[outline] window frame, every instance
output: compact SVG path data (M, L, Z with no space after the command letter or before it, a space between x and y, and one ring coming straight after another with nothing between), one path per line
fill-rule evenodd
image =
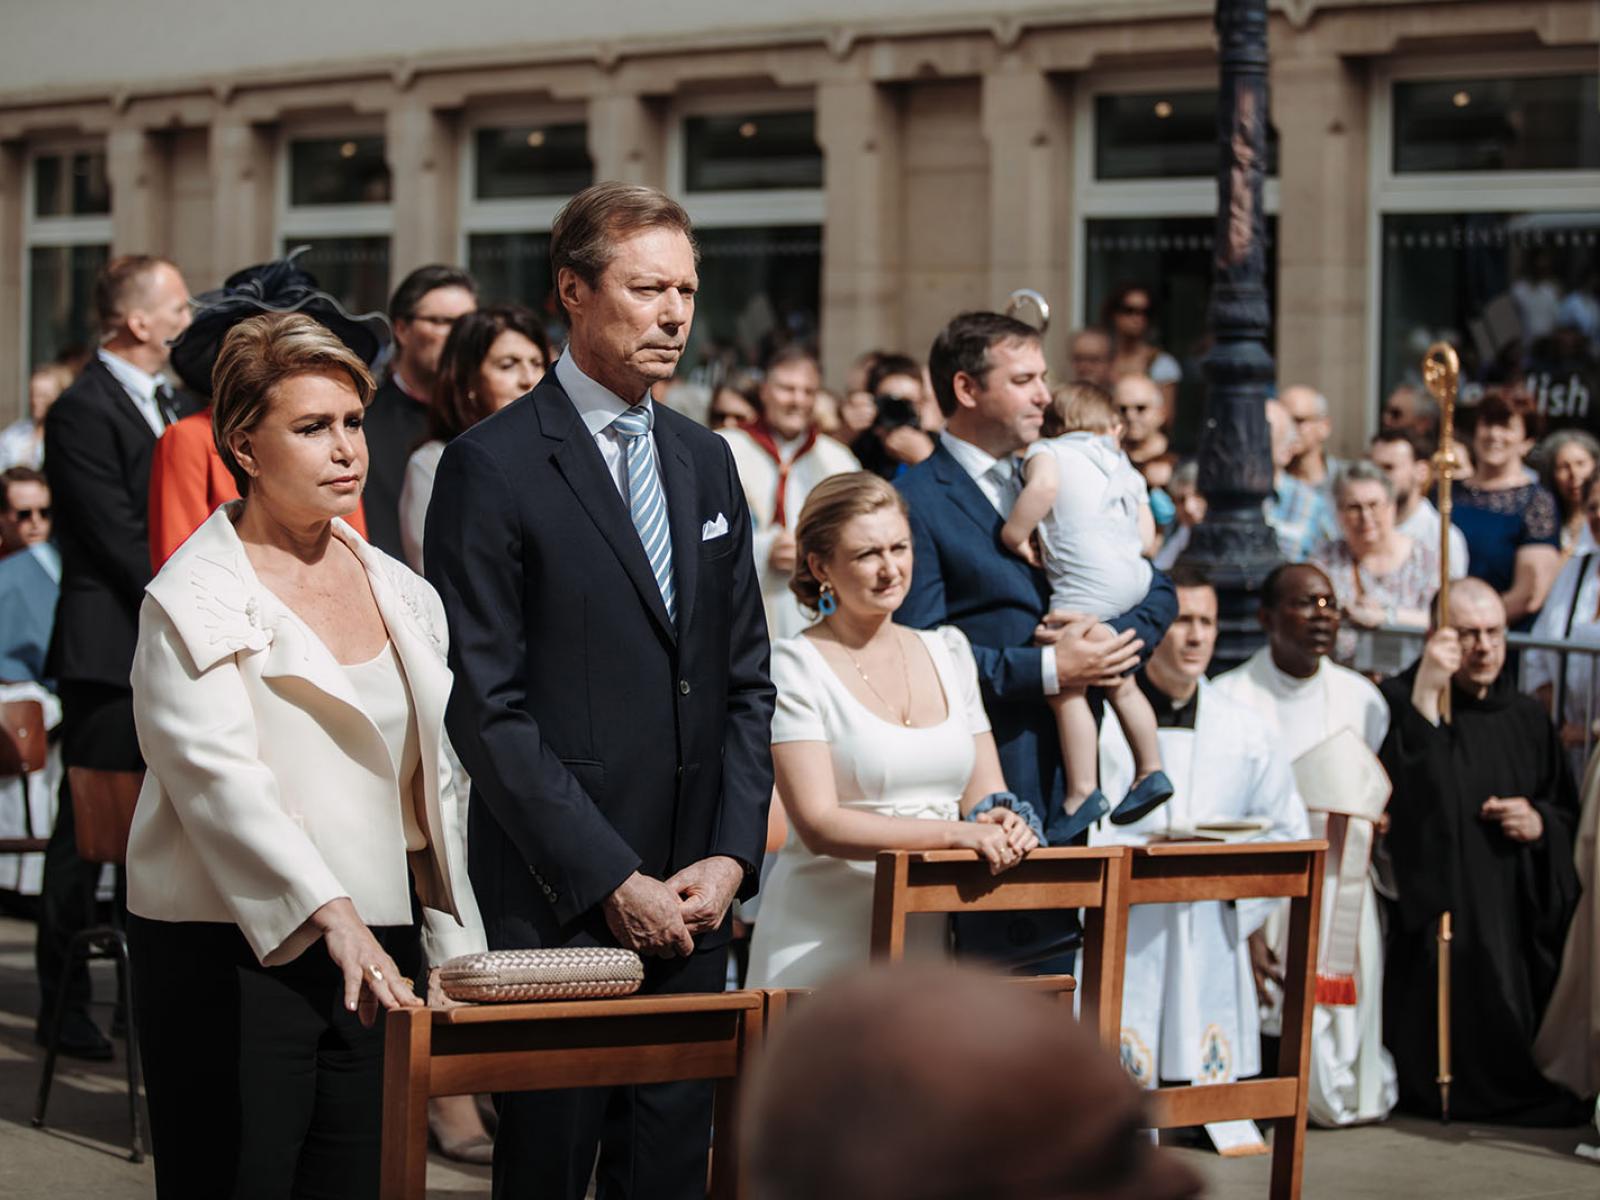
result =
M63 248L104 245L109 255L113 248L113 213L39 218L35 211L36 172L38 159L81 152L108 153L108 146L103 138L84 136L43 140L27 145L22 175L23 213L20 261L19 317L21 338L18 371L19 417L26 409L27 387L31 370L30 359L33 341L31 324L33 283L31 264L32 251L37 248ZM115 195L113 191L112 207L115 211Z
M467 263L471 235L500 234L548 234L558 213L570 197L542 197L478 199L475 189L478 161L478 132L520 125L583 124L587 130L591 122L586 103L553 103L472 108L461 123L457 200L458 206L457 261Z
M817 225L820 231L826 224L826 187L774 189L744 189L728 191L690 191L687 186L686 119L691 117L805 111L817 112L817 96L814 88L775 88L757 93L697 94L677 97L669 107L665 170L669 193L681 202L696 227L737 228L795 225ZM822 153L826 173L826 153Z
M1100 180L1095 177L1096 97L1103 95L1148 94L1216 89L1218 84L1216 67L1198 67L1155 71L1089 71L1077 78L1073 100L1074 121L1072 162L1073 186L1071 249L1073 268L1072 294L1067 308L1072 329L1082 328L1092 317L1086 310L1087 258L1087 224L1094 219L1135 218L1183 218L1216 217L1218 188L1214 177L1181 177L1168 179ZM1279 214L1279 178L1264 179L1263 198L1265 216Z
M385 140L385 158L388 162L387 132L381 119L351 117L285 124L277 132L275 155L276 168L275 205L275 252L282 254L286 243L298 239L384 236L394 245L392 182L391 200L383 203L308 205L291 204L292 184L291 142L310 139L379 137Z
M1584 73L1594 70L1592 50L1557 48L1495 55L1402 56L1375 63L1369 79L1369 186L1367 199L1368 275L1368 346L1366 382L1369 401L1364 410L1364 437L1376 432L1382 387L1383 285L1384 262L1383 225L1386 215L1493 212L1551 213L1600 211L1600 171L1568 170L1529 171L1403 172L1394 171L1394 100L1396 83L1446 79L1486 79Z

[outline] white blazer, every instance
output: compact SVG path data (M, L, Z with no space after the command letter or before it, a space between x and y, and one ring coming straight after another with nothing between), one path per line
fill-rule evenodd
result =
M135 719L147 773L133 819L127 855L127 908L148 920L235 922L264 966L290 962L321 935L304 924L315 909L347 895L368 925L409 925L412 918L399 785L388 747L330 650L256 576L230 518L238 502L221 507L181 546L147 588L132 675ZM410 795L429 846L408 856L417 894L424 906L423 949L430 965L485 948L485 935L463 858L465 805L453 789L442 722L453 679L445 663L446 623L441 601L427 583L334 519L333 530L360 558L411 691L422 759Z

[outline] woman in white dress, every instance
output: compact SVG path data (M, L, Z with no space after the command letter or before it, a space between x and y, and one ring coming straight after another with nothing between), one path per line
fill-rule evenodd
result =
M882 850L968 848L981 853L995 874L1016 865L1038 842L1026 806L1007 793L968 642L954 627L925 632L901 628L891 620L906 596L912 569L911 536L903 499L893 487L869 472L830 477L813 490L796 526L797 564L793 588L803 605L820 613L822 620L800 635L774 643L771 674L778 693L772 735L777 787L792 829L767 882L751 951L748 984L753 987L809 987L868 958L875 855ZM947 920L927 915L908 926L908 953L938 955L947 946Z

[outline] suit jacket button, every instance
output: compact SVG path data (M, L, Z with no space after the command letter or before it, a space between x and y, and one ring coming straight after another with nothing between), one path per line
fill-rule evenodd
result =
M686 696L690 694L692 688L688 680L680 680L679 686L679 690L681 694Z

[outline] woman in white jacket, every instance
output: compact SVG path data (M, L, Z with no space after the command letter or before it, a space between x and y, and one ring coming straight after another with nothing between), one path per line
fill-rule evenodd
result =
M417 1005L422 966L484 948L483 931L459 846L463 805L451 791L441 720L450 689L443 608L428 584L366 543L341 520L358 502L368 465L361 423L374 386L365 366L322 326L303 315L271 314L244 321L228 334L214 370L215 440L244 498L218 510L174 555L146 591L132 681L140 745L149 769L133 822L127 855L129 931L160 1197L376 1197L379 1176L383 1031L376 1010ZM429 1002L442 1002L430 975Z

